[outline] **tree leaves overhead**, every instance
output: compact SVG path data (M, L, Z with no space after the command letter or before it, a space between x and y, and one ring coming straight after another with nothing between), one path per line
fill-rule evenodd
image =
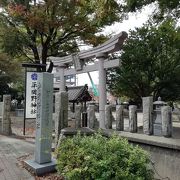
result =
M21 75L20 64L16 61L11 59L8 55L4 53L0 53L0 95L10 93L11 88L10 88L12 84L10 83L15 83L21 78L20 75Z
M134 31L131 31L129 38L123 48L123 52L121 58L122 62L122 66L118 70L111 72L109 76L110 80L109 88L117 95L124 95L129 97L132 99L140 102L142 97L152 95L156 100L159 95L165 100L171 100L180 99L180 48L180 29L175 27L174 21L167 20L158 27L151 25L146 25L142 28L139 28Z
M107 39L103 36L96 35L101 32L102 28L115 22L122 20L118 13L122 11L122 7L114 0L105 1L103 0L98 1L92 0L68 0L60 0L32 1L28 0L24 1L18 0L4 1L0 0L0 4L3 10L0 14L0 18L3 24L4 30L1 35L4 43L4 51L9 53L14 56L24 55L35 62L40 63L40 59L45 64L48 56L63 56L69 54L67 53L78 51L78 41L82 41L87 44L97 45ZM14 45L14 51L12 48Z
M157 4L159 10L158 12L158 16L173 16L177 18L179 18L180 16L180 1L178 0L125 0L124 2L126 3L127 11L134 12L140 10L145 6L150 4L155 3Z

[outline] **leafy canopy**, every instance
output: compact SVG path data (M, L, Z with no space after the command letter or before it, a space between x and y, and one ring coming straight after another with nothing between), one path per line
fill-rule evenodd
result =
M135 101L141 102L141 97L148 96L152 95L156 100L159 95L165 100L180 100L180 48L180 29L176 26L172 20L168 20L160 24L158 27L151 24L150 23L141 28L137 28L136 30L131 32L127 41L123 48L122 57L121 55L122 65L120 68L110 72L109 77L109 89L115 94L119 96L126 96Z
M12 83L15 83L20 80L21 71L20 70L20 66L18 62L14 60L10 59L12 58L8 56L8 55L4 53L0 53L0 95L6 94L13 93L12 91L13 91L12 87Z
M3 11L0 14L1 25L4 27L2 32L3 46L3 51L14 56L24 56L30 61L38 63L42 60L42 63L46 64L47 58L49 56L63 56L78 51L78 43L81 42L88 44L97 45L107 39L106 37L98 34L104 26L110 25L114 22L121 20L120 14L122 11L122 7L114 0L104 1L86 0L82 1L74 0L48 0L44 1L28 0L16 0L8 1L0 0L0 5Z
M2 10L0 13L0 20L2 28L3 50L10 55L18 57L22 56L30 61L38 63L42 60L42 63L46 64L47 58L49 56L62 56L79 51L78 45L81 41L86 44L91 44L95 46L106 40L105 36L99 34L105 26L110 25L115 22L121 21L126 13L140 10L144 6L156 1L162 14L169 14L178 12L179 2L178 0L169 1L159 0L155 1L145 0L124 0L120 1L112 0L42 0L14 0L8 1L4 0L0 0L0 6Z
M165 17L169 16L177 18L179 18L180 14L180 10L179 12L180 6L180 1L178 0L125 0L126 4L127 2L128 11L134 12L135 11L141 10L144 6L154 3L156 3L157 14L155 14L155 18L158 14L159 17Z

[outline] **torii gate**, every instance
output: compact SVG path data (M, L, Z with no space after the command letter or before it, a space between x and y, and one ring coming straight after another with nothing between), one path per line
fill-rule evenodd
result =
M57 77L61 76L60 77L60 91L65 91L65 76L70 75L85 73L95 71L99 71L99 116L100 128L105 129L105 106L107 102L106 91L106 69L116 67L120 65L120 60L118 59L112 60L108 60L108 55L109 53L113 53L120 50L122 47L124 40L128 37L127 33L123 31L107 41L101 45L98 46L89 50L82 51L76 54L69 55L64 57L49 57L49 59L53 62L55 67L59 68L59 73L54 75ZM86 61L87 63L88 61L93 58L99 59L97 63L95 61L93 65L86 65ZM75 68L70 68L73 64Z

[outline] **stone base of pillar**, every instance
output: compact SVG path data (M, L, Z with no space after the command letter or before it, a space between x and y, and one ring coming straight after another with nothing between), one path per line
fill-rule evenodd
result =
M67 127L69 128L65 128L61 130L61 134L64 136L71 136L76 135L79 131L81 135L92 135L96 132L94 130L87 127L77 128L79 129L73 128Z
M35 162L34 158L33 160L28 160L24 161L25 165L33 171L37 176L41 176L47 173L54 172L56 171L56 160L54 159L52 159L52 161L48 163L40 164L36 162Z

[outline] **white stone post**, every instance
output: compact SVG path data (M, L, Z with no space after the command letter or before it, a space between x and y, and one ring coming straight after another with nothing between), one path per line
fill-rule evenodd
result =
M93 105L89 105L87 109L88 124L88 127L92 129L95 128L95 119L96 121L95 112L95 106Z
M55 139L55 144L57 145L60 133L61 133L61 129L68 127L68 93L66 91L62 91L55 94L55 136L56 134Z
M39 163L40 164L47 163L51 162L51 155L52 135L52 123L53 103L53 75L49 73L42 73L37 76L39 76L37 84L37 106L36 125L36 130L35 149L35 162Z
M80 105L75 105L75 128L81 128L81 120L82 106Z
M36 126L35 147L35 159L25 161L26 165L30 167L32 171L34 171L38 176L47 173L54 171L55 171L56 161L52 158L51 157L52 137L52 124L53 104L53 74L52 74L46 72L38 74L37 89L37 107L36 122Z
M11 104L11 95L3 95L3 101L2 116L2 133L5 135L10 135L12 133L11 126L10 112Z
M60 88L59 86L60 90L61 91L65 91L65 83L64 70L65 66L59 66L59 70L60 80Z
M142 98L143 102L143 132L148 135L151 135L153 132L153 97L144 97Z
M129 108L129 131L133 133L137 132L137 106L133 105L130 105Z
M124 119L123 114L124 106L122 105L117 105L116 108L116 130L119 131L123 131L124 129Z
M162 124L162 135L166 137L171 137L172 135L172 110L170 106L162 106L161 108Z
M98 63L99 68L98 66L99 74L99 118L100 128L105 129L105 106L107 102L106 89L106 70L104 68L104 60L106 59L107 55L106 53L100 53L96 55L96 57L99 61L98 60L99 65Z

